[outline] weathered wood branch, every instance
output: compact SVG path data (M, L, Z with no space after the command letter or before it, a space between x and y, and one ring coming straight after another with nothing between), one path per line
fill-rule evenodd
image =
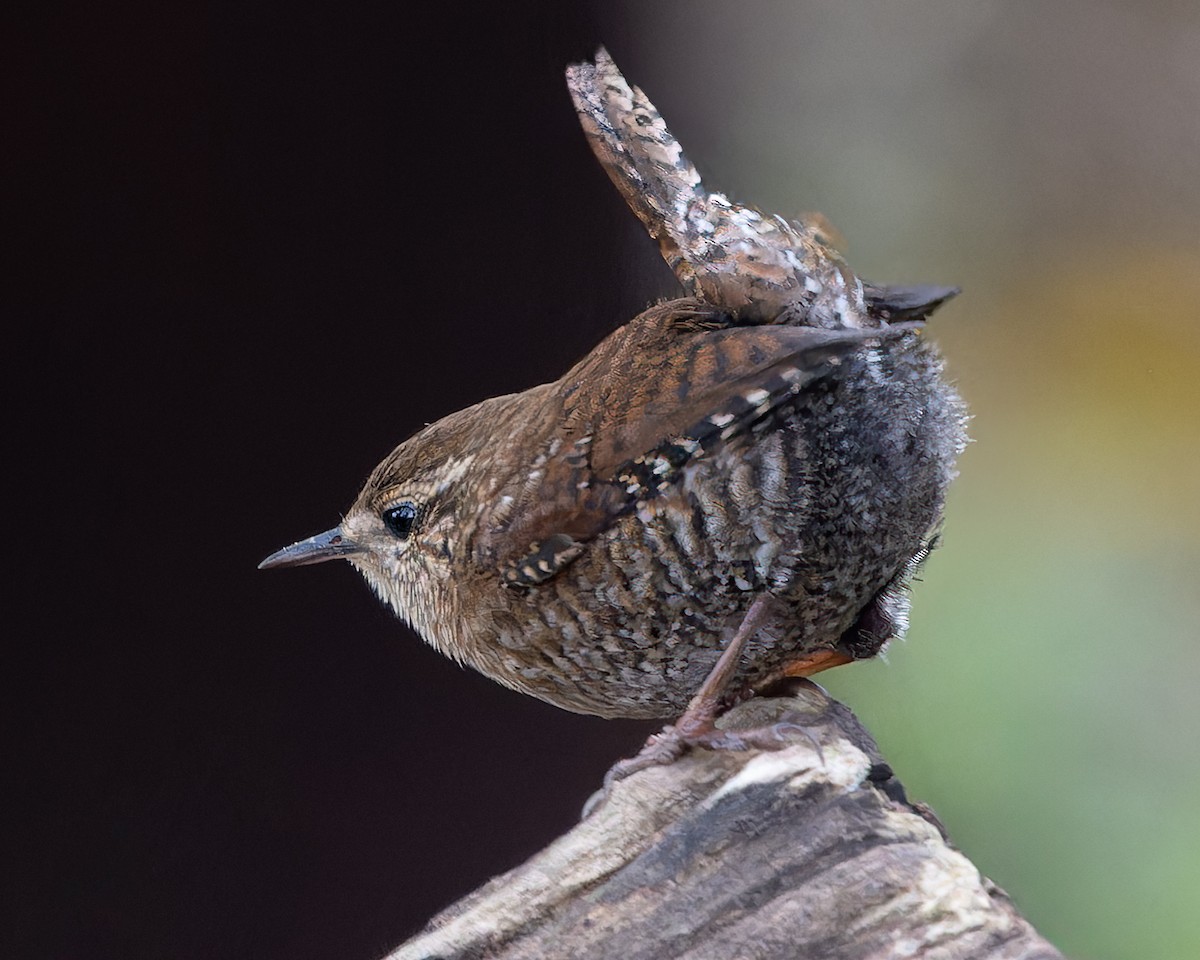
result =
M623 960L820 958L824 960L917 957L945 960L1051 960L1062 955L1036 933L1003 893L950 844L935 816L921 805L910 803L870 736L847 708L807 683L796 687L787 698L755 699L730 712L722 723L743 728L794 720L786 747L773 752L696 751L673 764L644 770L617 784L587 818L526 863L493 880L434 918L425 931L394 951L387 960L439 958L619 958Z

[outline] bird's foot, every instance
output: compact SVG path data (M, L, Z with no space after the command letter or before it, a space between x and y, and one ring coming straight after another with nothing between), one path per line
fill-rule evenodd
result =
M618 783L635 774L657 766L667 766L694 749L713 751L779 751L804 741L810 745L818 763L824 766L825 758L820 731L828 726L837 711L845 711L848 716L835 719L837 723L858 722L811 679L782 677L758 695L740 701L728 716L717 710L697 710L695 701L678 721L649 737L639 754L616 763L606 774L602 788L596 791L584 806L585 819L611 799ZM791 701L781 711L781 701ZM738 767L732 763L730 772Z
M820 745L808 730L804 718L798 714L787 714L773 724L745 729L725 729L717 726L715 716L690 716L686 713L678 722L649 737L638 755L619 761L609 770L604 779L604 793L608 792L613 784L644 769L672 763L693 749L744 751L757 750L780 750L793 742L797 735L807 738L820 754Z

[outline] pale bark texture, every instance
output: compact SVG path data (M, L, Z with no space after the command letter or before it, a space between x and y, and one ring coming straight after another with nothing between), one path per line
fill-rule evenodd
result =
M756 699L730 712L723 723L735 728L795 722L781 731L787 744L777 751L694 751L673 764L649 768L615 784L576 827L522 865L493 880L435 917L423 932L394 951L387 960L449 958L666 960L779 960L797 958L828 960L920 957L929 960L1051 960L1062 955L1036 933L1004 894L951 845L933 814L910 801L853 713L812 684L799 684L784 698Z

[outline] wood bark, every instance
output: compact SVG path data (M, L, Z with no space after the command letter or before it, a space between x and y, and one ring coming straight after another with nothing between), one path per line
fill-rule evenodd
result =
M1062 956L1020 916L1008 897L954 848L931 810L910 800L855 715L814 684L800 683L784 697L752 700L729 712L721 724L740 729L780 723L781 749L769 751L693 751L671 765L648 768L614 784L577 826L519 867L494 879L435 917L424 931L395 950L387 960L558 958L640 960L777 960L799 958L830 960L919 957L940 960L1049 960Z

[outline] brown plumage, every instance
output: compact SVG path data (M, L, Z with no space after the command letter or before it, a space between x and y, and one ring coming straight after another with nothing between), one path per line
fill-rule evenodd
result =
M818 226L763 215L707 191L656 111L601 50L594 63L569 68L568 84L593 151L673 266L689 297L654 306L612 334L561 379L517 394L487 400L426 427L377 466L340 527L274 554L263 566L293 565L344 556L360 569L379 595L438 649L517 689L571 710L608 716L669 717L684 709L756 599L764 599L734 676L740 688L874 654L906 625L908 580L932 545L945 491L964 441L962 404L942 379L940 359L916 331L927 314L955 291L942 288L883 288L862 284L827 245Z

